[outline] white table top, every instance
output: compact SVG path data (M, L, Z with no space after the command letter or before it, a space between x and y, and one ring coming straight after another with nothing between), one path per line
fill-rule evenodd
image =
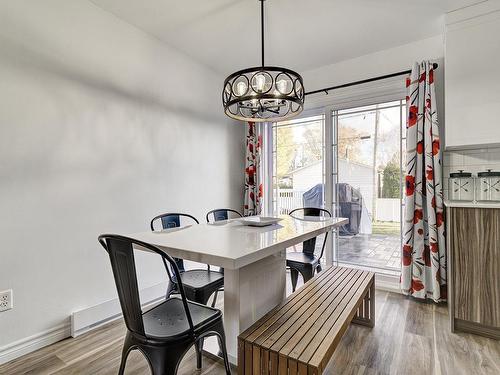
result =
M202 224L170 229L159 232L146 231L129 235L131 237L156 246L173 257L214 265L230 269L237 269L316 236L347 223L349 219L343 218L325 218L319 217L303 219L296 219L289 216L281 216L282 220L277 224L265 227L248 227L233 220L223 221L212 224Z

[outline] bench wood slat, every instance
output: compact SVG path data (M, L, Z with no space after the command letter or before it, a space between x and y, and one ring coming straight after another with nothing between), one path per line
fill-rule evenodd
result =
M340 279L343 277L347 277L348 272L339 272L329 281L325 283L324 287L320 289L307 300L299 306L296 305L289 313L281 318L266 331L267 335L263 334L253 342L256 345L261 345L265 347L269 347L272 350L278 350L272 347L284 334L295 326L300 325L307 320L308 316L312 314L312 308L317 308L322 302L324 298L330 294L330 289L335 287ZM296 323L299 319L302 323Z
M332 272L320 281L319 285L313 285L313 287L308 289L307 292L302 295L300 299L293 300L290 306L285 307L276 312L277 313L264 322L261 327L248 337L247 341L252 341L258 345L262 344L265 340L285 322L295 315L297 310L301 308L307 301L317 300L322 294L326 292L331 282L339 277L344 271L340 270Z
M269 355L269 351L264 349L261 350L262 354L262 361L261 366L262 370L262 374L269 374L269 362L270 360Z
M250 359L248 356L248 348L245 349L245 344L240 348L241 339L246 337L246 342L251 342L258 338L260 332L266 332L266 329L280 317L280 314L286 314L296 304L305 298L309 298L314 295L320 290L318 284L333 277L343 270L328 269L329 272L325 272L317 280L306 288L300 288L301 293L297 293L272 310L272 311L259 320L251 327L245 331L239 336L238 345L239 351L243 351L242 353L238 352L238 362L239 374L254 373L259 369L254 369L255 363L252 357L252 363L250 363ZM264 364L261 363L261 369L262 373L268 373L268 361ZM262 361L267 361L270 359L262 357ZM327 286L320 284L321 288L325 288ZM259 350L255 345L253 350ZM272 316L273 311L276 315ZM246 357L246 361L242 359ZM269 352L265 354L268 356Z
M259 375L262 373L261 362L261 351L259 347L253 346L253 352L252 350L253 360L253 374L255 375Z
M251 343L247 342L245 342L244 353L245 359L244 363L245 369L245 374L252 374L253 361L252 350L253 352L253 347Z
M316 339L306 347L299 358L299 360L309 364L311 367L321 368L322 359L327 356L330 357L340 341L349 324L357 311L348 307L352 302L351 298L358 294L360 298L356 300L357 305L363 301L363 294L358 292L355 288L351 289L346 297L337 308L342 312L333 319L326 320L326 324L322 327L322 330L317 332L317 336L322 340ZM362 287L365 293L370 281L370 275L357 280L356 287ZM330 353L328 352L330 348L333 348Z
M357 284L355 286L359 283L360 278L363 276L362 271L351 274L353 279L349 280L344 280L343 288L332 294L329 299L324 302L326 306L322 309L316 310L310 320L309 324L305 324L296 331L292 340L283 347L280 351L292 358L301 360L306 363L300 357L305 348L315 344L320 340L323 340L323 335L319 332L325 322L338 319L336 315L339 306L345 298L348 298L352 285L351 280L355 280Z
M261 374L270 375L314 375L321 374L350 323L357 323L373 327L375 314L374 291L374 274L366 271L341 267L329 267L309 281L305 285L241 334L238 338L238 356L245 356L238 359L238 374L251 375Z
M320 369L324 369L327 366L329 359L333 355L334 351L348 327L348 323L347 322L352 321L353 317L352 311L350 314L347 308L344 312L344 316L346 319L343 323L341 317L325 336L327 337L333 337L337 338L329 343L325 342L324 341L322 346L317 350L313 357L309 362L310 365L315 366ZM367 285L366 290L371 296L370 302L374 302L375 295L374 290L375 286L374 281L374 276L367 275L365 280ZM374 314L368 326L374 327ZM369 302L365 299L365 303Z
M252 342L264 332L283 315L285 314L298 303L301 303L303 299L308 297L316 292L316 288L321 287L322 281L330 278L342 270L333 268L320 273L320 277L313 279L314 282L299 289L296 293L292 294L289 298L266 314L249 328L238 336L242 339Z
M345 277L340 282L330 286L329 290L312 304L306 303L302 307L306 312L299 316L295 321L291 321L292 325L283 325L281 329L282 333L280 337L273 344L269 341L264 342L263 346L271 345L271 350L279 352L289 356L290 352L297 343L302 342L302 337L308 332L310 328L335 299L344 295L344 289L348 288L350 283L349 279L359 277L362 271L354 270L345 274ZM298 356L293 356L293 358L298 358ZM279 330L277 333L280 334Z

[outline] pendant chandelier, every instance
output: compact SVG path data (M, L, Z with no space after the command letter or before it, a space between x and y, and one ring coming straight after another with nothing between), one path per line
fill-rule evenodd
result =
M252 122L276 122L292 118L302 112L304 104L304 90L302 77L298 73L286 68L264 65L264 0L259 0L261 4L261 66L237 71L226 78L222 94L224 112L230 117L238 120Z

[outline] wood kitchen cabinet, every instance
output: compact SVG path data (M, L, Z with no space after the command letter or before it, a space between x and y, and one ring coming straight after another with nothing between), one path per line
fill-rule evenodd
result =
M463 204L447 204L448 230L448 257L449 303L452 330L464 331L498 339L500 338L500 206L478 207L471 203L468 207Z

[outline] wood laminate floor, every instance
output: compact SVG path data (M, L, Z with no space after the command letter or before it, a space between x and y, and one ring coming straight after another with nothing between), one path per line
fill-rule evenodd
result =
M328 366L325 374L448 374L452 375L489 374L500 374L500 342L468 334L454 334L450 332L447 307L413 301L399 294L377 291L376 296L376 325L374 329L353 325L347 331ZM121 320L106 325L75 339L67 339L19 358L0 366L0 374L117 374L125 328ZM178 374L224 374L223 367L221 363L205 357L202 371L196 371L194 350L191 350L182 361ZM135 351L128 358L126 374L150 374L149 369L145 360L139 352Z

